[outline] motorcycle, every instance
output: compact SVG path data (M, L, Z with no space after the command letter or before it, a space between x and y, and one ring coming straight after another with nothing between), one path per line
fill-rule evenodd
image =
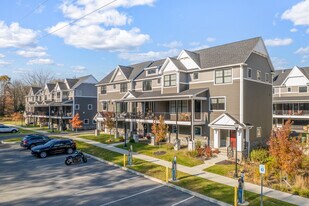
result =
M75 164L83 162L86 163L87 161L87 157L80 151L75 151L75 153L73 155L67 156L65 160L65 164L68 166L72 164Z

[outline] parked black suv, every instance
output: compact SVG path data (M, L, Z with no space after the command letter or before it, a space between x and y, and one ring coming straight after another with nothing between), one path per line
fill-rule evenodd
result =
M30 149L35 146L44 144L51 140L53 140L47 136L38 134L30 134L26 136L25 136L20 143L20 146L25 148Z
M39 157L44 158L48 155L54 154L65 153L71 154L72 153L76 150L76 144L73 140L69 139L54 139L50 141L43 145L36 146L31 149L32 153L32 155Z

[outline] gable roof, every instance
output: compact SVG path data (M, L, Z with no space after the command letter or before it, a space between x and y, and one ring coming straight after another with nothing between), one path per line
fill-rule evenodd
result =
M51 83L47 83L46 85L49 92L53 90L56 85L57 84Z
M33 86L30 88L32 90L33 94L35 94L41 90L43 88L39 87Z
M278 86L282 85L282 84L286 79L290 73L293 69L294 68L288 68L290 69L275 70L275 74L273 80L273 86ZM309 80L309 67L299 67L297 65L297 67Z
M76 79L66 79L66 81L68 85L69 89L70 89L80 80Z

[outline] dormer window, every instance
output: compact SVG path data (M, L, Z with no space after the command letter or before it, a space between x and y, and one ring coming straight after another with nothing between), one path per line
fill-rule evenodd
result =
M147 69L146 72L146 76L156 75L157 73L157 68L153 68L151 69Z

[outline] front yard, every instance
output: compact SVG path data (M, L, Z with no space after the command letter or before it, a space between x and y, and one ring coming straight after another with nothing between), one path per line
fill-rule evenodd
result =
M191 156L187 149L180 149L179 151L175 151L172 144L164 144L157 146L153 146L148 144L148 141L142 141L144 142L134 143L129 143L127 148L123 148L123 144L116 147L124 149L129 149L131 144L133 148L133 151L142 154L154 157L160 159L168 161L172 161L175 155L177 158L177 163L181 164L182 165L191 167L199 165L204 163L204 161L195 157Z
M97 136L90 134L83 134L76 136L84 139L86 139L95 141L105 144L111 144L116 143L123 142L123 137L116 138L115 139L113 133L112 135L106 134L101 134L98 136Z
M12 136L18 134L26 134L37 133L35 132L30 130L26 130L24 129L18 128L19 132L17 133L0 133L0 137L7 136Z

